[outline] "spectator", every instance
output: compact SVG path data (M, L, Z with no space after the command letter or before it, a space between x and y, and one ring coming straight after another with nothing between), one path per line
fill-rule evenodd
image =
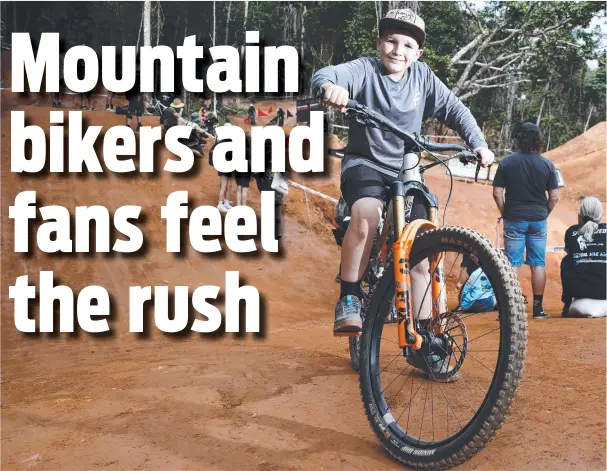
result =
M209 114L208 112L206 118L203 118L204 124L206 129L208 133L214 137L216 137L215 129L219 123L219 121L214 113L210 112Z
M561 262L562 300L564 304L563 317L568 317L570 305L574 299L607 300L606 277L606 239L607 225L600 222L602 214L602 206L600 200L594 197L587 197L582 201L578 217L578 224L572 226L565 232L565 250L567 254Z
M193 128L189 138L185 139L178 139L188 146L193 152L196 157L204 157L204 152L203 148L206 141L204 137L206 133L203 128L200 127L202 121L198 113L195 112L191 114L190 121L187 121L177 115L179 125L184 125Z
M541 142L541 134L537 125L530 123L523 123L516 137L519 151L504 158L499 165L493 183L493 196L504 222L504 245L506 254L514 268L516 275L520 276L520 268L523 263L523 254L526 247L527 253L525 263L530 266L533 292L533 319L541 319L549 317L543 310L542 300L546 282L545 261L547 230L547 218L557 204L559 188L556 169L551 161L539 154Z
M284 124L285 111L281 108L279 108L277 112L277 118L278 118L277 122L278 126L281 126L281 128Z
M107 111L114 112L115 110L114 111L113 99L115 95L115 93L109 90L106 98L106 102L105 109Z
M52 106L55 108L67 108L67 106L61 102L61 88L65 87L64 74L64 61L65 53L61 52L59 56L59 88L58 92L51 92Z
M179 120L181 116L182 111L185 105L179 98L175 98L170 104L163 112L160 119L161 124L164 126L165 132L169 130L170 128L179 124Z
M458 281L456 284L457 289L460 290L458 307L456 309L457 312L479 313L493 311L496 309L496 300L492 286L486 275L480 267L468 256L464 256L460 268L461 268Z
M256 124L255 120L256 118L256 112L255 108L253 104L250 104L248 111L250 121L250 125L252 126Z
M141 127L142 118L144 111L144 102L143 104L144 97L140 90L140 78L137 73L135 84L132 89L126 92L125 94L128 100L128 108L126 120L126 126L129 127L131 126L131 121L134 115L137 116L137 123L136 132L138 133Z
M283 215L284 195L272 188L272 182L275 174L271 171L272 160L271 159L271 142L266 140L265 147L265 173L253 173L259 191L274 191L275 195L275 236L279 241L283 235Z
M242 205L246 206L247 204L248 190L250 185L251 175L250 169L251 161L251 152L250 135L251 134L247 133L246 140L246 158L248 167L246 172L241 172L235 171L235 178L237 185L237 196L236 200L238 206Z
M228 212L228 210L232 208L231 204L232 202L227 199L227 196L230 192L232 176L232 172L228 172L226 173L218 171L217 172L220 178L220 185L218 203L217 207L220 212ZM213 158L214 151L219 141L216 141L210 151L209 158L209 164L214 167ZM227 123L223 126L230 126L231 124Z

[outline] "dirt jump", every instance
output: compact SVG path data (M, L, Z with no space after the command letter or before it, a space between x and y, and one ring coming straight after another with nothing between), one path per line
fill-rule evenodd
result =
M220 181L206 156L198 161L197 171L183 178L163 171L153 176L138 173L129 177L113 174L74 176L51 174L26 178L10 172L11 109L23 109L30 122L49 132L49 107L21 104L2 93L2 209L2 469L227 469L231 470L402 469L382 448L369 426L361 404L358 376L350 368L347 341L332 336L333 309L340 290L335 280L340 255L331 233L332 203L291 187L285 205L286 223L281 255L259 251L243 257L224 249L218 256L204 256L190 248L179 257L165 252L165 225L159 211L172 191L188 190L193 206L216 205ZM559 253L550 253L544 307L552 319L533 322L528 304L529 335L525 377L507 421L488 446L459 469L580 469L605 469L605 319L560 319ZM27 258L13 252L13 225L7 211L20 191L36 190L39 206L57 204L67 207L102 204L111 212L126 204L140 205L146 217L140 226L146 238L147 252L137 257L94 255L52 257L36 249ZM256 286L263 296L263 335L167 335L152 327L144 339L128 331L128 286L223 286L226 270L240 270L241 283ZM22 335L15 327L8 289L19 275L30 274L30 283L37 283L39 271L54 270L57 283L67 284L76 293L89 284L102 285L112 293L112 336ZM566 195L549 218L549 246L562 245L565 230L577 220L578 197L590 191L605 200L605 122L584 134L585 161L599 177L595 188L578 167L580 147L554 149L549 155L561 167L567 184ZM455 181L445 223L471 227L495 241L496 210L489 186ZM318 177L289 174L288 178L338 198L340 161L327 156L326 173ZM442 217L449 181L438 167L427 174L427 184L440 197ZM109 127L124 123L124 116L87 111L88 124ZM260 197L253 183L249 202L259 215ZM157 157L161 165L172 155L159 142ZM529 271L523 268L523 289L530 296ZM158 117L145 117L143 125L158 125ZM285 130L295 125L293 117L285 123ZM255 104L266 110L271 103Z

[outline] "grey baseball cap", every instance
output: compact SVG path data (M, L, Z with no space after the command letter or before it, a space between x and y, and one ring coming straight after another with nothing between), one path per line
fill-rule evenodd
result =
M418 43L421 48L426 39L425 24L421 17L416 14L410 9L393 9L388 12L385 17L380 20L379 25L379 32L380 36L386 31L391 29L407 31Z

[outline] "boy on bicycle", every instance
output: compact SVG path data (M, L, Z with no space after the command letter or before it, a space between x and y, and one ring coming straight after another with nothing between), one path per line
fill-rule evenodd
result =
M312 89L315 94L323 93L323 99L329 105L344 111L349 97L386 117L408 132L420 133L423 118L432 116L457 131L471 148L481 157L481 164L486 167L494 161L494 154L489 149L481 131L469 110L434 74L426 64L418 61L423 52L422 47L426 37L424 21L409 9L390 10L380 21L377 42L380 58L365 57L335 66L329 66L316 72L312 80ZM367 266L374 234L377 230L382 207L389 197L386 187L398 177L403 157L408 150L401 139L388 132L352 121L350 125L348 146L342 163L341 180L341 191L346 202L351 209L351 220L344 239L341 254L341 287L340 298L335 309L334 334L355 335L362 331L360 282ZM419 306L426 288L427 268L425 274L421 263L411 271L413 312L420 320L430 317L430 302L424 302L425 313ZM422 197L415 196L410 219L428 218L426 206Z

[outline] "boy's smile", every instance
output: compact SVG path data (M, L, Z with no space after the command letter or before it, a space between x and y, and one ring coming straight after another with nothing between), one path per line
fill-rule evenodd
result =
M419 59L423 53L416 40L404 33L389 31L381 37L377 37L377 45L380 52L380 59L387 71L391 79L400 80L410 65Z

